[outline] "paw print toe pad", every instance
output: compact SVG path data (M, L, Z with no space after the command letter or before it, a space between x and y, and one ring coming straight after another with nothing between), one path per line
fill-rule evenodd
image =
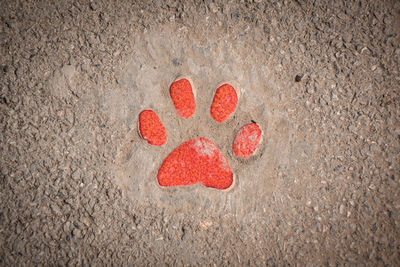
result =
M139 115L139 130L142 137L149 143L153 145L159 146L164 145L167 141L167 133L165 128L163 124L157 114L152 110L143 110Z
M246 158L251 157L249 156L253 155L259 144L261 140L262 132L259 126L255 123L249 123L241 128L234 141L233 148L235 155L239 157Z
M236 91L231 85L227 84L223 84L216 91L210 111L211 115L217 122L221 123L229 119L230 116L235 112L237 105L238 101L238 97Z
M185 79L181 79L172 83L170 87L170 94L173 101L175 107L179 116L186 118L191 118L194 114L196 109L196 105L194 96L191 84L189 80Z

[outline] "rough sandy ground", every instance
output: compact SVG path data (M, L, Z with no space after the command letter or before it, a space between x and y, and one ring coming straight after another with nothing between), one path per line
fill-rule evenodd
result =
M235 265L329 264L400 265L400 173L400 88L400 3L396 1L258 1L223 2L147 1L140 3L97 1L0 1L1 148L0 265L73 265L104 264ZM160 188L155 178L163 159L180 143L196 136L212 139L225 154L236 176L236 185L230 192L222 192L197 185L183 188ZM216 87L226 81L232 82L240 92L239 106L233 118L221 126L212 120L209 109ZM190 77L196 90L197 111L193 118L186 120L178 118L168 94L169 84L179 76ZM251 120L258 121L264 133L262 146L251 160L237 160L230 149L237 130ZM164 147L152 147L140 139L137 130L138 113L145 108L155 109L167 128L169 139Z

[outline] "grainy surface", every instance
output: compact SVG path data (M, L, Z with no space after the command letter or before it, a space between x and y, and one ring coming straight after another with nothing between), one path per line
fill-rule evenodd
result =
M129 264L208 265L339 264L400 265L400 165L400 74L400 1L194 1L89 1L0 1L0 123L1 127L0 256L0 265L64 265ZM235 187L227 192L196 186L173 189L159 188L155 175L164 158L182 142L198 136L210 138L226 156L236 177ZM237 112L221 126L210 117L209 110L216 88L227 81L240 90ZM171 82L182 76L190 78L195 91L197 111L188 121L178 116L168 95ZM162 147L152 147L138 135L138 115L142 109L155 109L168 131L168 143ZM256 154L248 160L237 159L233 154L232 143L239 129L253 120L260 126L265 136Z

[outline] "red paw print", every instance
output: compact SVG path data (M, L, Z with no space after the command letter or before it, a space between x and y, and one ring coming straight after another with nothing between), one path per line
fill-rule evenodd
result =
M234 175L225 156L212 141L204 137L200 137L186 141L168 155L164 161L158 172L158 183L162 186L182 186L200 183L207 187L222 189L229 189L233 187L234 183ZM216 91L210 110L211 117L219 123L227 121L234 113L237 107L239 97L235 88L228 84L223 84ZM189 119L195 114L196 108L195 96L193 92L192 85L188 79L181 79L172 83L170 89L170 93L173 103L178 114L182 118ZM262 131L255 121L243 126L237 134L232 144L232 148L236 156L246 159L253 155L262 140ZM152 145L161 146L167 142L167 131L157 114L152 110L143 110L139 116L139 130L142 138Z

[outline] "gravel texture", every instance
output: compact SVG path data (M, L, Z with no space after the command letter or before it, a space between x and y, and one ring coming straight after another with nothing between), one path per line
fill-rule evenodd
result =
M0 0L0 139L0 264L4 266L17 265L229 265L400 265L400 1L259 1L67 1L20 1ZM200 136L211 138L226 156L237 179L234 188L228 192L196 186L168 189L158 187L156 174L164 158L182 142ZM231 82L240 92L238 107L234 116L221 126L211 119L209 110L216 88L225 82ZM190 78L195 88L197 111L192 119L179 118L167 93L171 82L182 76ZM152 147L138 135L138 114L144 109L156 109L168 132L168 143L162 147ZM255 120L265 135L256 155L247 160L238 159L233 154L232 143L239 128Z

